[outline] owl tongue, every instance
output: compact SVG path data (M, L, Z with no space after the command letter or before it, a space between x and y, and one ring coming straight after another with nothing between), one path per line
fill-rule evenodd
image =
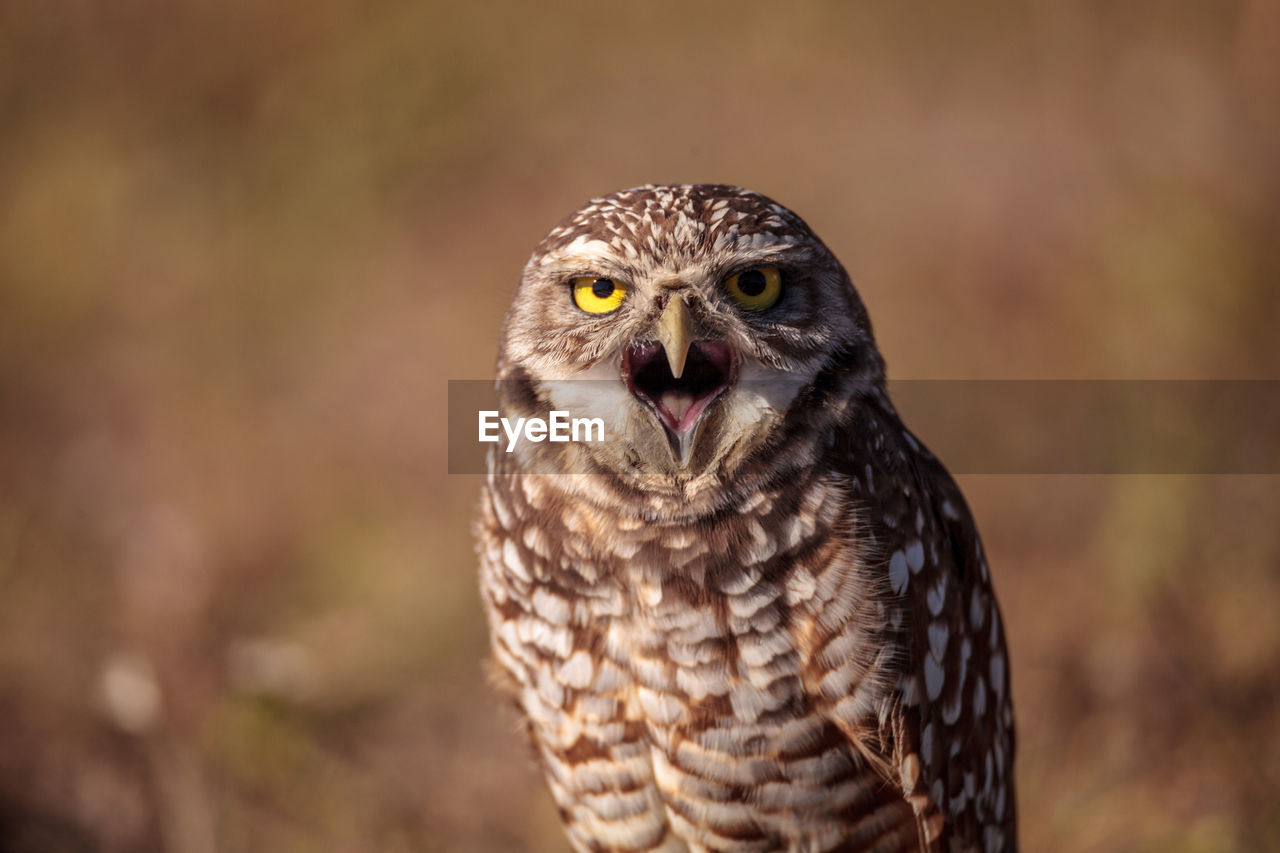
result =
M660 396L658 402L659 407L665 410L669 414L677 429L684 428L685 417L698 399L693 394L681 391L665 391Z

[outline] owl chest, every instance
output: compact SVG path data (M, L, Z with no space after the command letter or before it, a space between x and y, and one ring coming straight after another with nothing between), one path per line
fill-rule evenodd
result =
M498 633L518 663L514 668L521 682L535 687L551 678L542 698L571 707L577 697L606 697L616 700L613 711L654 729L673 730L756 726L803 704L806 654L802 644L812 633L812 616L789 606L785 589L774 583L754 584L735 596L662 577L662 568L650 565L626 572L623 577L597 582L588 594L567 592L562 585L532 583L523 591L520 607L501 608L513 618L499 620Z
M710 533L685 529L619 531L608 537L581 535L582 524L565 524L563 530L494 523L485 553L484 581L499 661L529 690L539 691L541 703L574 709L577 696L592 697L589 714L599 717L603 708L656 732L741 728L757 739L757 730L807 712L814 697L852 687L876 655L873 636L859 625L883 619L860 574L861 562L850 545L826 534L822 522L748 518ZM503 521L500 504L491 521Z
M843 720L874 716L874 702L859 691L878 682L865 676L878 654L869 624L883 617L861 577L858 555L818 524L792 525L785 522L720 533L720 540L671 532L633 544L622 535L586 542L571 535L491 528L483 562L496 659L511 674L556 800L587 838L625 829L628 839L660 838L665 827L686 840L711 832L736 839L760 835L760 849L824 849L782 840L839 836L843 813L883 787L849 742Z

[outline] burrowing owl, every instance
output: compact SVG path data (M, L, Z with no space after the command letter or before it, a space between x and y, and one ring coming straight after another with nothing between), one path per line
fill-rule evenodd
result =
M525 442L492 451L478 529L482 584L497 669L517 700L572 846L581 851L1007 850L1016 848L1013 717L1004 633L978 533L960 491L941 465L901 423L885 391L885 372L864 307L841 264L798 216L762 195L729 186L646 186L595 199L549 232L528 263L506 322L497 366L503 416L545 418L554 410L605 421L605 441Z

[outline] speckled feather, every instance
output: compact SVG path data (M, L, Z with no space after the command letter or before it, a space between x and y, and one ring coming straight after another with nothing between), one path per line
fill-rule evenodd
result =
M1016 850L1013 718L1004 634L979 536L960 491L938 461L904 428L890 402L866 312L842 267L799 217L763 196L729 186L641 187L593 201L554 229L531 257L504 333L498 371L503 410L531 415L551 406L543 378L597 378L624 343L642 336L653 317L639 294L623 317L586 317L566 303L565 276L590 273L638 283L668 279L690 290L702 329L729 342L770 382L794 377L794 389L751 435L729 437L690 474L585 454L573 445L534 444L521 453L493 453L477 525L483 598L488 612L496 670L515 698L575 850L663 851ZM785 266L798 296L769 317L740 318L718 295L717 284L732 270L762 261ZM746 397L719 405L708 428L729 432ZM536 474L540 464L560 465L572 475Z

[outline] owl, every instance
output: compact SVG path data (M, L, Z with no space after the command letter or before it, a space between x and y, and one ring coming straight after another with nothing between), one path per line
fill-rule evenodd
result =
M517 706L572 848L579 851L799 851L1014 850L1017 845L1013 767L1015 739L1004 629L975 523L955 482L895 413L866 310L841 263L796 214L762 195L729 185L642 186L595 199L551 230L526 265L502 332L496 385L502 416L531 423L559 412L603 423L603 436L556 441L526 429L525 440L491 448L476 529L494 672Z

